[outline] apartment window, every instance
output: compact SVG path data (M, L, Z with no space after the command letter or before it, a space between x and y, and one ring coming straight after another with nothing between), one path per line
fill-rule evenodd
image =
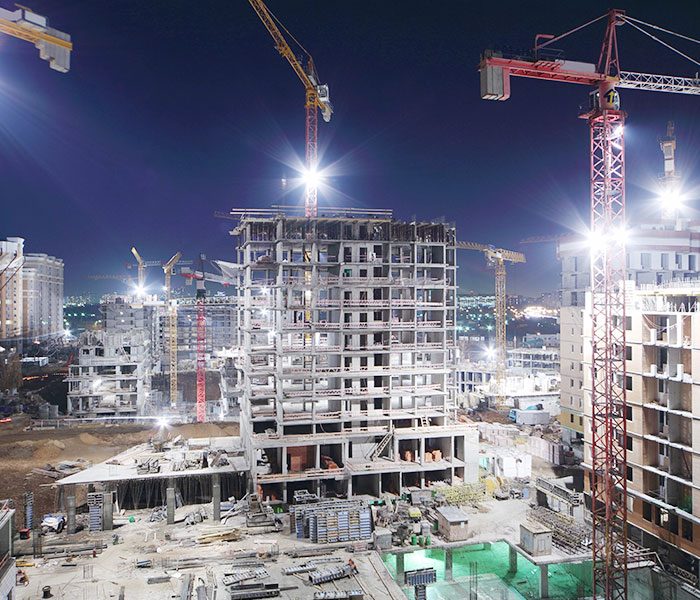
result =
M644 519L651 522L652 520L652 509L651 504L643 500L642 505L642 515Z
M688 260L689 264L688 263L688 268L691 272L696 270L696 255L692 254L688 256Z
M682 268L682 255L678 253L675 254L675 259L676 267L678 268Z
M633 480L633 469L631 466L627 466L627 472L626 477L628 481L632 482Z
M633 441L632 437L628 435L626 439L626 446L627 450L632 451L633 449Z
M583 425L583 417L579 416L579 426L582 427Z
M574 421L574 415L572 414L570 414L570 421L573 425Z
M640 257L641 265L642 269L650 269L651 267L651 254L647 252L642 252L641 254L640 252Z
M625 388L626 390L631 391L633 390L633 380L632 376L628 375L626 377Z
M631 331L632 327L632 320L631 316L626 316L625 319L625 328L627 331Z
M382 267L374 267L373 272L373 276L376 277L382 277Z
M693 541L693 523L684 519L682 521L682 528L681 530L683 538L689 541Z
M626 345L625 350L625 359L628 360L632 360L632 347L628 345Z
M626 407L625 406L626 420L631 421L633 418L633 413L632 406L628 405Z
M669 270L669 257L668 253L662 253L661 256L661 268L665 270Z

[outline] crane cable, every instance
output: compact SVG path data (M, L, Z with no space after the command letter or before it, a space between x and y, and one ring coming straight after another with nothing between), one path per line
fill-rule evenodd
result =
M645 30L641 27L633 22L629 21L625 18L625 22L636 29L648 36L655 41L668 48L698 66L700 66L700 61L694 59L671 45Z
M669 30L643 21L626 15L622 18L626 21L633 21L640 25L644 25L653 29L679 37L679 38L699 44L700 44L700 40L695 39L685 35L674 32Z
M279 27L284 30L284 31L298 46L302 51L306 54L307 58L311 59L311 55L304 47L294 36L267 6L267 10Z
M608 13L604 13L604 14L581 25L560 35L546 41L541 44L536 45L534 49L536 51L541 49L570 35L608 16Z

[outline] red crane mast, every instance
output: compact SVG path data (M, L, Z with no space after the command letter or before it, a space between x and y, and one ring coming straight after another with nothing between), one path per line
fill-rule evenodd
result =
M621 71L618 52L617 29L623 25L629 25L695 63L699 63L647 31L645 26L674 35L680 35L628 16L624 11L613 9L607 13L559 36L536 35L533 57L508 57L499 52L487 51L480 62L481 93L482 99L505 100L510 96L510 77L514 76L588 85L594 88L590 95L590 110L581 116L588 121L590 132L591 329L592 358L591 379L591 445L590 476L593 552L593 575L594 597L616 600L627 598L627 505L625 318L626 251L625 246L625 190L624 113L620 108L618 88L700 95L700 79ZM597 65L554 58L543 58L543 50L553 43L607 17L607 25ZM678 36L696 42L686 36Z

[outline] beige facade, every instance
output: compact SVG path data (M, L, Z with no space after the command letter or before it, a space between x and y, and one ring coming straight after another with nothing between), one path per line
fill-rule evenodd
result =
M627 440L628 520L631 526L631 536L657 551L664 558L697 575L700 547L700 281L687 281L663 286L636 286L630 281L628 285L626 336L626 356ZM584 346L584 422L585 442L584 465L590 465L590 335ZM590 326L588 313L584 324Z
M27 253L25 257L24 265L22 269L23 289L23 336L28 339L43 339L62 336L64 329L63 310L63 281L64 269L63 260L46 254Z
M563 438L565 442L571 444L575 451L579 451L583 430L583 369L582 365L583 355L583 313L585 295L589 288L590 276L589 249L581 236L572 236L559 241L557 251L561 266L561 298L560 327L561 331L560 346L561 372L561 410L560 421L563 428ZM675 221L660 219L656 222L639 224L629 231L627 246L627 277L637 285L665 284L674 280L696 277L700 268L700 222L684 220Z

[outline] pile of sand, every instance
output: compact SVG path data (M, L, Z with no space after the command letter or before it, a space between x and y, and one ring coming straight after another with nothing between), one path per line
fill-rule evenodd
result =
M171 436L181 435L185 438L196 438L219 437L234 435L238 435L238 424L221 425L214 423L201 423L199 424L191 424L172 427L170 431Z
M0 448L0 456L5 460L23 460L31 458L34 454L35 442L30 440L25 440Z
M95 436L91 434L87 433L80 433L78 437L81 443L87 445L97 445L105 443Z
M65 444L57 440L48 440L34 451L33 458L40 460L50 460L58 458L61 456L66 447Z

